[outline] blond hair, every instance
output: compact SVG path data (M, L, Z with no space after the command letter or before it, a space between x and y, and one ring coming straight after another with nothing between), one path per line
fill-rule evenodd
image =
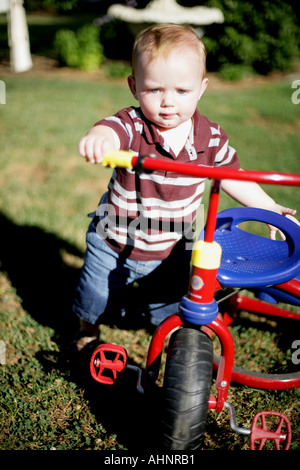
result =
M167 57L174 48L179 48L180 46L192 49L198 56L203 68L203 77L205 76L206 70L206 52L204 44L199 38L193 28L188 26L171 24L167 23L168 24L161 24L149 27L138 34L133 47L132 60L132 73L134 77L139 57L144 52L150 53L149 62L161 55Z

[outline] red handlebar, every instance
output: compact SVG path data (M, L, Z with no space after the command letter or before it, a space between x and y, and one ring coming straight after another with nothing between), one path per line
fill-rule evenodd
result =
M237 169L226 168L222 167L211 167L198 165L187 163L180 163L176 161L159 160L154 156L136 156L133 152L123 151L110 151L102 159L102 165L113 168L120 167L134 169L141 172L149 170L153 171L158 170L212 179L217 180L227 179L249 181L260 183L300 186L300 174L264 172L264 171L245 170L241 171Z
M278 173L250 170L245 170L241 171L234 169L192 165L188 163L183 163L161 160L151 157L143 157L142 164L142 168L145 170L158 170L174 172L187 175L220 180L223 179L230 179L248 181L254 181L260 183L300 186L300 174L284 173ZM140 157L133 156L131 162L133 168L135 168Z

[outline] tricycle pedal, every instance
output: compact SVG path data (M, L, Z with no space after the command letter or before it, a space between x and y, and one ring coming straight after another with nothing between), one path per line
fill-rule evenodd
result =
M127 355L126 351L123 347L116 345L105 343L98 346L94 351L91 358L90 363L90 372L94 380L102 384L113 385L121 381L127 364Z
M291 425L289 421L283 413L263 411L258 413L254 417L251 429L250 440L250 450L262 450L267 440L268 441L274 441L275 446L276 450L288 450L290 446L291 440ZM267 423L266 417L269 416L277 417L279 419L275 419L276 423ZM276 427L275 430L268 429L271 427ZM259 440L259 443L255 442Z

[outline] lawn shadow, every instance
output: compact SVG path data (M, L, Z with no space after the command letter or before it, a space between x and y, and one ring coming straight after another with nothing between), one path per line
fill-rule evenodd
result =
M0 213L1 237L0 254L1 270L6 272L17 294L22 300L22 306L39 324L51 327L55 330L56 341L61 345L69 331L74 330L76 321L71 309L72 305L73 293L79 278L80 268L67 264L64 258L64 254L82 258L83 254L79 249L52 233L48 233L40 227L25 225L19 225L4 215Z
M158 451L160 446L159 441L161 394L162 389L155 384L152 388L144 393L140 393L137 389L136 385L137 381L137 372L127 369L122 381L116 385L102 385L90 379L85 391L85 394L89 402L90 408L98 421L102 423L107 433L111 435L116 435L118 443L128 450L135 452L143 452ZM128 362L133 365L137 365L129 358Z
M99 384L92 379L89 373L89 360L91 353L81 358L80 362L65 363L64 348L78 327L78 322L72 310L73 295L79 279L80 269L65 262L66 256L83 258L83 254L79 249L52 233L48 233L40 227L25 225L19 225L4 215L0 213L1 234L0 257L0 266L2 271L6 273L21 300L23 309L40 324L55 329L53 340L59 345L59 352L40 350L36 355L46 373L50 373L54 369L63 375L65 379L77 384L84 391L84 395L88 401L91 410L98 422L102 424L108 434L116 435L119 443L132 450L142 448L150 442L149 437L152 433L152 429L149 423L153 414L145 396L138 393L136 387L137 376L131 370L126 376L124 382L117 387L105 386ZM155 401L152 396L151 402L155 407Z

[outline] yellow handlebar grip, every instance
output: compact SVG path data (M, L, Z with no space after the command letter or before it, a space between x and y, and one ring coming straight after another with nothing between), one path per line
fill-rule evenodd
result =
M133 167L131 162L132 158L135 154L131 152L118 150L120 151L114 151L112 150L107 153L103 158L101 162L102 166L114 168L119 167L132 169Z

